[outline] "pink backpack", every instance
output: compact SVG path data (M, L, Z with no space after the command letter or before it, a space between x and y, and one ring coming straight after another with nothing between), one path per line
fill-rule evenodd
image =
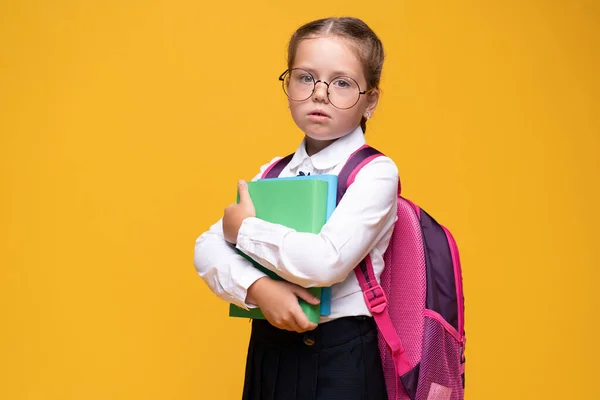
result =
M376 322L379 332L379 345L389 400L462 400L464 396L465 337L464 330L464 302L461 268L457 246L450 232L417 206L399 195L397 219L388 249L384 254L385 268L381 276L381 285L377 284L369 255L354 270L363 291L366 303ZM383 154L366 144L351 155L338 176L338 203L363 166ZM294 155L289 155L274 164L266 171L263 177L277 177Z

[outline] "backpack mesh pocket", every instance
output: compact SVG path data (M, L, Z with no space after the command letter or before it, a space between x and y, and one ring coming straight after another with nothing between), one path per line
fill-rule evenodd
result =
M442 317L428 310L425 318L423 347L416 398L418 400L462 400L464 391L460 374L460 343L457 339L458 335L454 328L444 323Z

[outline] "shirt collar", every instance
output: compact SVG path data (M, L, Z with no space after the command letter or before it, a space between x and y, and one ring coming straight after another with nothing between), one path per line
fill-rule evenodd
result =
M355 151L366 143L362 129L359 125L354 131L338 139L324 149L310 157L306 154L305 138L296 151L292 159L288 165L289 169L294 169L300 165L306 158L310 159L315 169L323 170L332 168L351 155Z

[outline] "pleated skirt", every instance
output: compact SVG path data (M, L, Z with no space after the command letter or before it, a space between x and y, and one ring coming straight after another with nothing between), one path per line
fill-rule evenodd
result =
M303 333L285 331L274 327L264 320L253 320L246 366L243 400L386 400L387 396L377 341L377 330L374 320L370 317L346 317L320 324L314 331Z

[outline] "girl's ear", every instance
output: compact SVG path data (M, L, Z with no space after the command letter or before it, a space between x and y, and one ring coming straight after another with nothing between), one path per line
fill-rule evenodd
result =
M367 94L367 105L365 111L365 117L368 119L373 116L375 109L377 106L380 94L380 92L378 88L376 88Z

